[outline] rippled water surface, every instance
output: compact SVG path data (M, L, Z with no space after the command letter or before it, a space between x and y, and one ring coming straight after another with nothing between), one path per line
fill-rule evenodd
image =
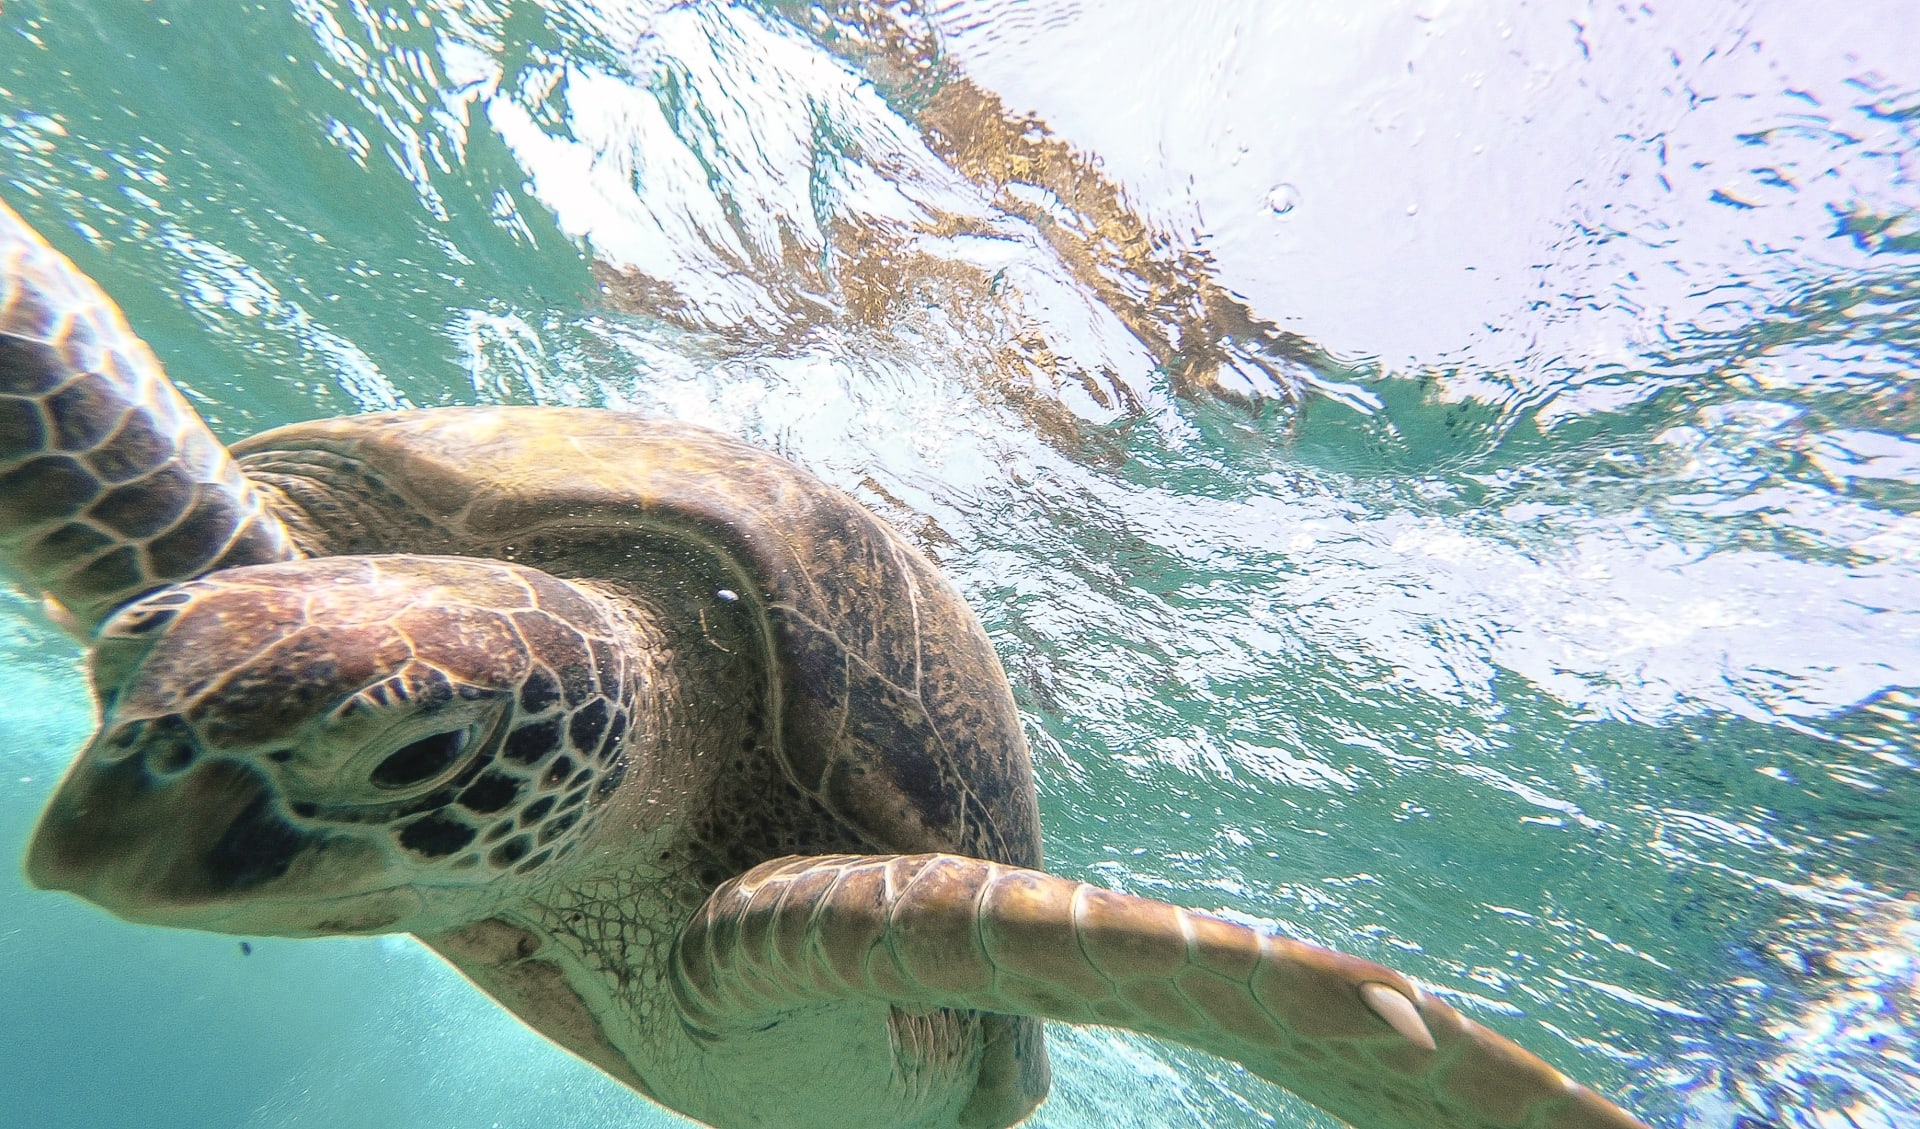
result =
M976 0L935 5L293 0L288 3L0 2L0 193L111 291L223 436L313 416L443 403L578 403L673 413L783 451L888 516L943 563L988 624L1031 724L1052 868L1388 961L1667 1128L1920 1125L1920 23L1896 0L1821 11L1787 1L1680 5ZM132 927L22 884L0 866L0 1124L27 1126L632 1126L678 1123L529 1034L409 942L236 942ZM1323 1126L1327 1121L1234 1067L1129 1035L1056 1027L1057 1089L1038 1126ZM92 720L74 649L13 595L0 606L0 855L17 860L35 812Z

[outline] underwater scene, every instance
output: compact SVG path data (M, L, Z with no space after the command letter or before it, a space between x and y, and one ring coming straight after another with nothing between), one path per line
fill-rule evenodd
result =
M862 502L933 559L980 617L1010 679L1034 759L1048 870L1384 963L1662 1129L1904 1129L1920 1125L1920 21L1898 0L1819 9L1785 0L1501 3L1496 0L1105 0L417 0L0 0L0 197L113 297L203 418L227 442L289 422L421 406L539 404L632 410L697 423L786 456ZM34 821L96 722L81 650L23 585L0 594L0 1126L39 1129L608 1129L689 1124L541 1038L414 940L240 938L133 925L23 878ZM1234 1063L1118 1029L1053 1024L1053 1094L1027 1124L1048 1129L1339 1125Z

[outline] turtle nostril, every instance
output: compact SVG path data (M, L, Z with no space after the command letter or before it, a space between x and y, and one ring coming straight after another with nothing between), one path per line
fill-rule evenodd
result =
M123 759L134 750L147 728L147 723L143 720L135 720L115 727L98 747L97 755L102 761L115 762Z
M191 765L195 758L195 751L191 745L183 741L170 741L152 750L147 759L150 770L160 775L173 775L183 771Z
M112 765L131 760L134 766L154 776L173 776L185 771L197 761L201 747L192 729L177 714L151 718L129 720L106 729L104 737L95 741L90 755L102 764Z

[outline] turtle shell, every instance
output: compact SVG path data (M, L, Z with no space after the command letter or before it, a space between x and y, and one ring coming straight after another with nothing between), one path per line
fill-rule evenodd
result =
M953 588L911 544L851 498L776 455L686 423L597 409L511 407L441 409L328 419L275 429L233 447L247 475L278 490L297 540L322 553L430 553L514 560L565 578L601 580L643 593L660 583L707 583L718 597L756 617L770 670L778 754L790 779L879 852L947 851L1029 867L1041 865L1037 808L1028 753L1006 679L982 628ZM687 564L666 577L648 569L663 556Z

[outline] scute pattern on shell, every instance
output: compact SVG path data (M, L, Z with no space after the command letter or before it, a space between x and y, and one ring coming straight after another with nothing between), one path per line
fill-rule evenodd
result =
M404 503L392 529L369 526L351 531L352 551L449 552L518 561L562 577L652 586L658 579L622 573L650 553L702 560L686 570L739 594L742 606L761 619L779 703L772 749L802 792L820 801L874 850L954 851L1024 866L1040 864L1037 806L1018 716L988 640L951 586L895 532L852 500L775 456L689 424L595 410L520 407L395 413L293 425L245 440L233 449L250 476L273 485L297 510L289 526L393 508L377 501L395 495Z

